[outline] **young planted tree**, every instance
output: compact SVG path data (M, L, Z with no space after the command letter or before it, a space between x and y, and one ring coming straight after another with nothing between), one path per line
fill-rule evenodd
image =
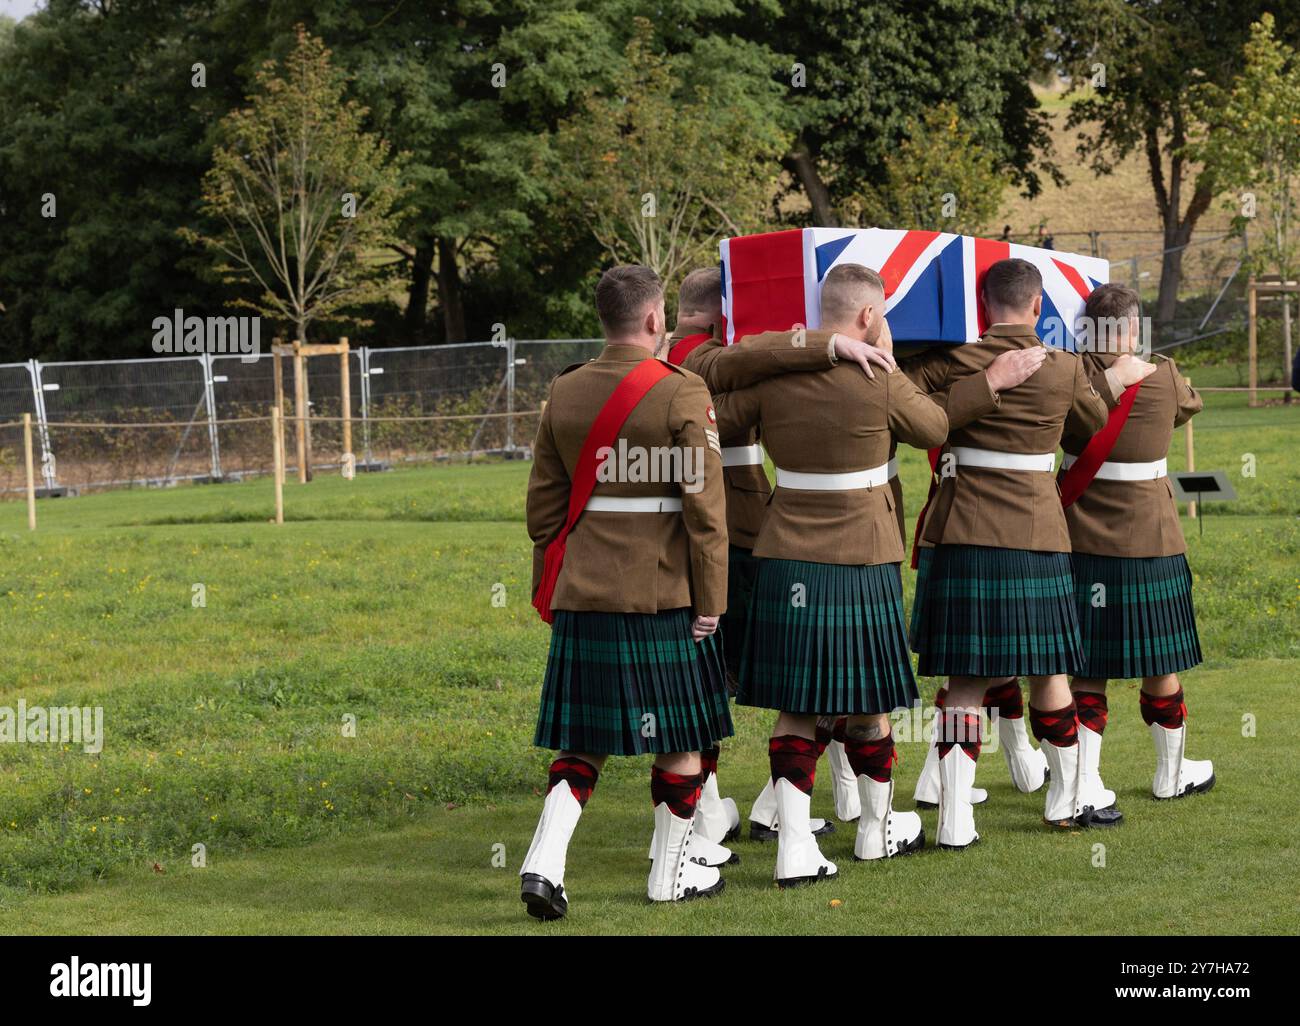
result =
M980 145L971 130L963 123L954 104L943 103L906 122L903 141L885 160L885 177L880 186L867 186L862 195L861 221L883 227L927 229L966 234L982 234L997 215L1011 176L1000 167L999 155Z
M574 116L561 123L554 146L556 194L565 198L612 259L648 265L670 284L695 265L716 263L718 238L754 230L763 224L780 169L778 159L787 141L765 93L747 98L739 87L716 99L711 88L703 84L687 85L670 58L655 50L651 22L639 18L612 88L589 96Z
M355 321L343 312L384 296L390 287L392 261L382 254L396 235L396 208L402 194L400 166L384 140L362 129L366 109L344 98L346 82L323 43L300 27L296 45L281 67L270 61L259 72L247 107L230 113L221 123L221 139L204 179L203 208L224 229L212 235L185 232L219 254L219 268L226 282L254 283L260 292L255 299L240 302L291 326L295 340L306 343L309 326L323 318Z
M1250 39L1244 46L1244 68L1226 88L1210 82L1194 91L1193 106L1206 128L1189 149L1231 192L1229 200L1238 228L1261 222L1263 230L1252 234L1251 265L1255 273L1276 273L1282 281L1293 280L1300 269L1300 237L1297 204L1300 193L1300 53L1276 37L1274 17L1268 13L1252 26ZM1290 295L1283 295L1284 378L1290 370L1292 357Z

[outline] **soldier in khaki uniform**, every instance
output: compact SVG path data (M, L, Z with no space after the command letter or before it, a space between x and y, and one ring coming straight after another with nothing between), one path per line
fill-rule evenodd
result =
M984 368L955 379L945 393L950 433L998 409L1001 393L1013 389L1029 379L1047 359L1047 348L1041 346L1022 349L1014 348L1002 352ZM986 693L982 705L996 714L1001 744L1015 786L1026 794L1037 790L1045 780L1046 758L1029 743L1023 720L1023 697L1017 679L1007 678L992 685ZM939 799L938 729L932 734L926 759L914 789L914 800L919 808L937 808ZM934 545L918 538L917 555L916 594L924 589ZM894 477L901 535L906 543L901 487ZM916 368L924 362L918 355L899 363L904 373L917 373ZM912 650L919 651L918 620L912 619L909 636ZM987 791L971 786L971 805L987 801ZM936 709L942 711L946 700L946 689L940 688L935 699Z
M719 892L723 884L717 869L705 866L694 846L692 825L701 783L699 753L732 733L724 669L713 635L727 599L726 531L721 462L711 398L703 381L688 371L651 361L665 329L663 286L651 269L629 265L605 272L595 293L607 345L597 360L568 369L555 379L537 433L527 500L527 525L534 544L534 587L538 604L556 611L534 743L559 750L539 824L521 870L523 900L535 918L558 918L568 911L563 875L569 841L607 755L655 754L650 790L655 808L655 848L647 895L654 901L686 900ZM575 483L585 479L578 461L626 380L653 381L622 420L590 493L575 522L570 507Z
M1171 799L1209 790L1215 781L1212 761L1186 760L1186 706L1178 674L1202 662L1191 594L1192 579L1185 555L1186 546L1165 464L1173 432L1203 408L1202 399L1179 373L1173 361L1156 356L1157 371L1140 384L1120 433L1089 483L1065 511L1071 543L1085 664L1071 681L1079 719L1081 801L1099 808L1115 806L1115 794L1104 787L1099 771L1101 743L1108 716L1106 680L1141 677L1140 709L1156 746L1155 798ZM1081 359L1097 388L1124 353L1132 353L1140 337L1140 298L1134 290L1112 283L1100 286L1087 299L1085 318L1095 343ZM1089 444L1089 437L1067 432L1063 440L1062 480Z
M729 393L719 399L723 423L757 427L776 466L776 485L753 552L759 562L742 656L739 702L780 711L768 749L778 811L777 883L784 887L836 876L837 867L822 855L810 828L809 810L816 765L815 728L819 717L849 717L846 754L858 783L860 813L854 851L858 859L892 858L923 846L924 836L918 815L892 811L893 740L887 713L917 699L906 640L898 567L903 555L887 468L891 438L922 448L940 444L949 430L945 411L897 371L869 378L842 364L821 372L792 375ZM874 342L883 325L884 287L877 273L859 265L841 263L826 274L821 295L823 324L829 329Z
M677 322L666 347L668 360L702 376L715 396L786 373L828 369L841 359L855 362L871 377L873 363L884 373L896 368L891 355L858 339L828 331L786 331L747 336L731 346L724 345L715 332L722 319L722 282L718 267L691 271L679 288ZM744 638L746 613L757 565L751 552L772 491L763 467L764 454L754 427L729 425L724 420L719 425L726 490L729 577L728 608L720 623L728 672L733 689L737 686L741 644ZM716 776L718 752L703 752L705 778L695 830L713 842L724 843L739 832L739 815L732 799L720 797ZM831 759L836 781L836 808L842 819L857 819L856 783L843 756L843 745L831 744ZM776 839L776 795L770 779L750 811L750 837L754 840ZM853 808L844 812L840 778L847 772ZM815 836L833 831L833 825L815 818L811 825ZM818 744L824 749L830 734L819 728Z
M1025 384L1001 396L995 411L952 433L939 460L939 487L922 526L922 538L935 546L927 579L916 595L912 626L922 676L948 675L948 695L940 726L940 847L963 848L978 840L970 798L980 745L979 708L990 685L1020 675L1030 678L1030 723L1052 771L1043 820L1061 828L1111 822L1113 815L1079 804L1076 712L1066 676L1079 671L1083 663L1070 562L1070 539L1052 472L1062 432L1088 437L1102 428L1123 389L1156 369L1130 355L1116 361L1104 398L1092 386L1080 357L1052 350ZM1033 329L1041 313L1042 282L1040 272L1027 261L1012 259L996 262L986 273L982 295L991 325L978 343L925 352L908 371L925 391L941 390L989 365L1000 353L1043 346Z

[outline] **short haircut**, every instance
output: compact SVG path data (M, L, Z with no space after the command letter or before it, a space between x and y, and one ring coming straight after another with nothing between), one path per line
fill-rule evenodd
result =
M1140 315L1140 296L1136 290L1118 283L1108 283L1097 286L1089 295L1085 303L1084 316L1095 321L1125 319Z
M1017 258L1008 258L996 262L987 269L983 284L983 291L986 303L1010 310L1022 310L1031 306L1035 298L1042 294L1042 275L1031 262Z
M823 282L820 302L823 322L831 322L856 315L863 307L884 301L885 289L883 280L877 272L861 264L844 263L834 266L826 275Z
M678 297L678 315L710 312L721 304L722 275L718 267L696 269L691 272L681 282Z
M662 301L664 292L662 282L657 273L648 267L640 265L619 265L603 273L595 291L597 311L606 335L615 337L631 333L638 328L648 305Z

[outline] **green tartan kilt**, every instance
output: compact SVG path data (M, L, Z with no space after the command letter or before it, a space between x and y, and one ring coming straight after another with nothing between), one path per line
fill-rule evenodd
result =
M1202 659L1191 594L1192 577L1184 555L1144 558L1110 557L1075 552L1072 557L1076 587L1076 598L1085 663L1081 672L1089 677L1121 679L1157 676L1178 672L1200 664Z
M909 623L909 645L913 652L920 652L918 632L919 619L915 612L921 607L923 595L927 582L934 551L933 547L919 547L918 555L913 604L913 614Z
M1036 676L1081 672L1082 653L1069 554L966 545L940 545L933 548L923 585L918 582L911 625L913 644L919 656L917 672L923 676L955 675L981 677Z
M884 713L909 705L919 697L906 639L902 603L901 578L897 564L851 566L778 559L760 559L741 662L739 704L804 714L835 715Z
M759 563L750 550L731 545L728 554L728 603L726 612L721 619L719 632L724 651L725 666L730 678L738 679L749 606Z
M558 610L555 614L534 742L538 747L610 755L632 755L698 751L709 747L733 733L720 647L713 636L696 643L691 638L692 611L682 608L650 614Z

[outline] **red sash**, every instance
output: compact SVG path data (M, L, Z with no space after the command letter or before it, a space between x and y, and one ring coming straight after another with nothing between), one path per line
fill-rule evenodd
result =
M629 414L656 383L674 372L656 359L645 359L621 380L597 415L585 440L576 465L566 521L559 534L546 548L542 577L532 603L544 621L550 624L553 620L551 604L556 583L564 560L567 537L576 524L593 492L600 463L596 455L600 449L613 446L621 429Z
M1141 385L1141 381L1125 389L1117 405L1110 413L1106 424L1101 431L1094 435L1085 448L1069 469L1063 472L1059 484L1062 506L1067 507L1074 503L1090 484L1101 466L1113 450L1131 411L1137 392Z
M668 354L667 358L668 362L676 366L680 366L691 352L700 345L711 340L712 336L708 333L697 333L683 338L673 345Z
M928 454L931 470L931 477L926 501L919 514L914 532L914 539L910 565L914 571L918 566L921 531L929 508L938 490L937 466L942 450L942 446L928 449Z

